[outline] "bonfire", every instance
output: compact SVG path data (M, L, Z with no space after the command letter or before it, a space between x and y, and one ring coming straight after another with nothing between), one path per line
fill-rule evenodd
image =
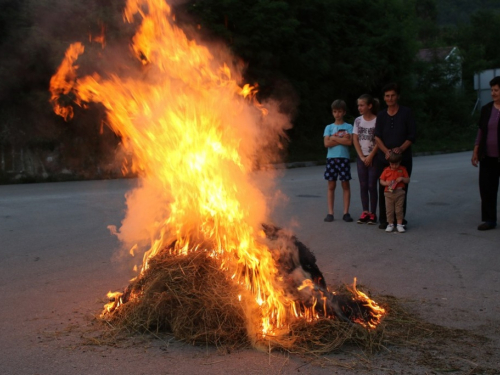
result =
M354 330L370 331L376 328L385 314L385 310L354 286L339 294L329 289L312 252L289 231L270 224L267 198L270 194L272 172L268 171L267 187L259 186L253 177L257 168L279 160L290 124L289 117L279 111L279 103L272 100L257 101L257 86L242 82L243 64L223 47L202 45L192 35L189 39L177 25L170 6L163 0L128 0L124 10L124 21L138 26L129 50L137 63L128 67L118 66L103 74L78 76L78 59L86 51L83 43L74 43L68 48L64 60L51 80L52 103L56 113L69 120L73 115L73 105L87 106L91 102L104 106L107 116L107 125L121 138L124 151L131 156L131 163L123 165L125 171L131 170L139 176L139 186L127 194L127 213L119 230L115 233L136 260L135 276L123 291L109 293L110 303L104 307L101 319L128 327L173 332L176 337L192 342L229 343L246 342L256 346L293 348L315 346L327 351L340 346ZM91 39L100 41L105 47L104 38Z

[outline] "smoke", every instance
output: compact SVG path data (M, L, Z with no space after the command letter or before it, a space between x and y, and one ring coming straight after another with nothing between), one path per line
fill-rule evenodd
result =
M50 112L48 85L51 75L55 72L69 44L82 39L89 53L92 48L96 51L91 61L86 61L86 56L79 61L81 74L102 69L108 59L104 54L120 45L125 45L115 56L130 56L128 49L129 31L122 19L122 12L125 2L121 0L75 2L58 0L3 0L1 5L0 20L0 111L3 119L0 128L0 139L8 155L12 154L12 171L40 177L47 172L50 177L56 179L68 173L75 177L92 178L121 176L121 161L115 164L115 155L119 139L103 125L104 112L100 106L92 105L83 112L75 108L78 113L72 122L66 123ZM20 157L21 152L33 154L35 159L40 161L41 168L29 168ZM91 39L102 33L104 27L106 36L110 42L106 50L102 50L102 45ZM124 43L116 43L119 39Z
M76 96L75 102L83 106L93 102L104 108L108 127L121 138L124 152L132 156L127 168L140 176L140 186L127 194L127 213L116 234L127 252L133 247L139 266L145 251L150 256L175 242L181 248L188 239L198 245L238 249L250 240L247 236L256 238L262 224L268 220L269 208L265 197L271 195L272 184L268 180L261 186L252 176L253 171L280 160L286 145L285 129L291 128L289 118L280 111L280 103L272 99L260 104L256 99L256 89L242 81L244 64L223 45L213 42L202 45L195 38L187 37L169 16L170 10L162 0L129 0L125 12L125 17L137 31L127 42L127 55L119 44L124 41L118 38L105 45L86 43L85 51L76 61L78 68L70 63L63 63L58 73L69 77L77 73L78 78L70 83L69 93L64 80L55 80L63 86L50 89L54 92ZM60 70L68 66L72 71Z

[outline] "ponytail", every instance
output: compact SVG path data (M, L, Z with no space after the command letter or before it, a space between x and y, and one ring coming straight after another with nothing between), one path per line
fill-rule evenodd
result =
M363 94L357 99L362 100L364 100L365 101L367 105L371 105L372 106L371 109L372 114L377 115L379 111L380 103L378 99L373 97L369 94Z

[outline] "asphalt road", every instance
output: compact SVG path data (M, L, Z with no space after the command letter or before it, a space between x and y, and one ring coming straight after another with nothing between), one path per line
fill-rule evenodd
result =
M92 316L101 309L106 291L123 289L131 275L126 263L115 257L119 244L107 229L108 225L119 225L124 215L124 194L136 184L135 179L0 186L0 374L196 374L272 374L277 373L326 374L393 373L416 374L431 373L435 370L413 361L398 361L380 354L362 359L366 366L356 366L360 354L340 353L325 356L321 366L307 358L277 353L268 354L247 349L229 354L210 347L195 347L167 339L134 338L119 345L89 344L85 332L92 322ZM336 204L334 223L322 222L326 212L326 183L323 179L323 166L281 170L277 185L286 197L274 208L272 219L276 225L293 228L299 239L312 249L329 284L350 283L354 277L376 294L387 294L406 300L411 308L429 322L462 329L489 337L493 354L480 359L483 367L500 369L500 358L498 354L500 318L500 228L482 233L475 228L480 222L480 203L477 180L478 170L470 165L470 153L459 153L415 158L408 200L408 230L405 234L387 233L373 226L342 222L342 204ZM351 164L353 169L351 213L356 219L361 211L355 164ZM341 203L341 188L336 193L337 203ZM256 178L266 179L266 173L261 173ZM484 348L470 348L479 353Z

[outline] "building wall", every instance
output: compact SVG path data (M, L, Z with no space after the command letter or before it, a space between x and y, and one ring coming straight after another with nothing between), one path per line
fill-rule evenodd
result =
M478 101L476 107L476 109L488 103L492 100L491 98L490 87L489 82L495 77L500 75L500 67L495 69L489 69L474 75L474 88L478 93Z

